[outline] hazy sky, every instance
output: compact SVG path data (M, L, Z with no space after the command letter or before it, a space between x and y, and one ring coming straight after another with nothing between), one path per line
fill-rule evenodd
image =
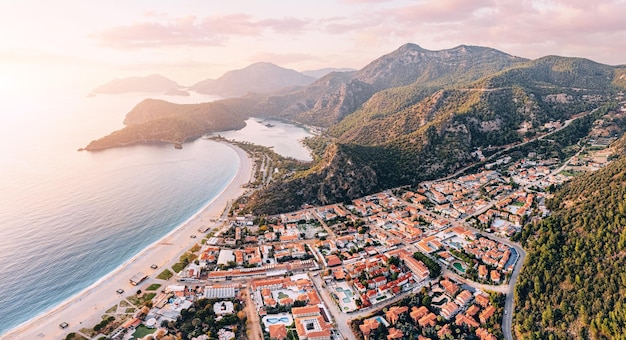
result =
M344 67L361 68L374 59L408 42L433 50L451 48L460 44L489 46L514 55L530 58L551 54L585 57L607 64L626 64L626 0L391 0L317 0L313 1L241 0L180 0L176 1L142 0L125 1L117 0L96 1L88 0L0 0L0 64L4 65L0 87L9 85L10 70L8 65L28 65L27 70L61 69L65 66L78 66L82 70L72 76L91 76L104 81L114 77L160 73L188 86L207 77L216 78L228 70L244 67L254 62L267 61L300 71L328 67Z

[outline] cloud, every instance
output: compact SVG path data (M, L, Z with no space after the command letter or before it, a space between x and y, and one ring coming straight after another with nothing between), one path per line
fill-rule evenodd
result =
M626 21L622 18L626 10L626 1L614 0L601 0L593 2L578 0L522 0L518 1L500 0L425 0L395 7L389 6L368 15L356 15L349 18L335 18L328 21L325 27L329 33L354 33L354 38L379 43L394 41L413 42L433 49L448 48L463 44L481 45L497 48L509 53L532 58L550 54L585 56L606 63L624 63L622 42L626 40ZM621 51L621 55L615 53Z
M123 49L129 49L171 46L215 46L224 45L232 36L259 36L268 31L283 34L297 34L306 29L308 21L290 17L274 19L266 19L260 20L246 14L229 14L231 15L208 16L200 19L193 16L170 19L160 17L167 21L155 21L136 23L129 25L115 27L91 34L90 36L104 46ZM152 16L156 20L158 16Z

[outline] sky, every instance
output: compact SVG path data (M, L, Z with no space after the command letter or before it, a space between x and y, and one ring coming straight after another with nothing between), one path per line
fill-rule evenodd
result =
M95 86L115 78L158 73L187 86L207 78L216 78L229 70L242 68L252 63L264 61L300 71L334 67L361 68L373 60L407 43L414 43L431 50L448 49L462 44L492 47L513 55L534 59L546 55L557 55L583 57L611 65L626 64L626 0L358 0L285 1L281 0L188 0L168 1L160 0L108 1L82 0L0 0L0 91L37 79L61 77L89 80Z

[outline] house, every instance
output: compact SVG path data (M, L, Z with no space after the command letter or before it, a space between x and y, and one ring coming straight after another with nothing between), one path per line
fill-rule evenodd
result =
M491 278L491 280L495 283L500 283L501 279L501 276L499 272L495 270L492 270L490 274Z
M473 297L471 293L467 290L463 290L462 292L458 294L455 300L455 301L459 306L463 306L467 304L471 301Z
M413 306L410 315L410 317L416 322L425 315L428 314L429 311L427 307L423 306L422 306L418 308L415 306Z
M481 339L479 340L497 340L497 338L493 335L489 333L486 329L482 328L478 328L476 331L476 335Z
M433 313L432 312L428 314L422 317L422 318L418 320L418 324L422 327L429 326L434 327L436 324L437 316Z
M459 308L459 306L454 302L449 302L442 306L440 314L446 319L450 319L458 312Z
M490 300L488 296L481 294L480 294L475 297L476 304L477 303L483 307L485 307L489 306L490 302Z
M393 327L388 329L389 335L388 333L387 338L388 340L397 339L401 339L403 336L403 332Z
M495 312L495 307L490 305L490 306L485 309L484 311L479 314L479 319L482 324L486 323L493 315Z
M395 324L399 318L400 315L408 311L408 307L406 306L399 307L397 306L392 306L394 307L390 307L388 311L386 312L385 317L391 324Z
M341 265L342 263L341 259L338 256L334 255L330 255L326 258L327 264L327 266L331 267Z
M484 265L480 265L478 268L478 272L479 278L484 279L486 279L488 272L489 272L486 266Z
M456 284L446 278L440 282L441 285L447 293L453 296L458 292L459 288Z
M287 338L287 330L285 324L280 323L282 324L279 324L269 325L269 329L270 339L273 340L282 340Z
M477 314L480 310L480 307L479 307L475 305L471 305L467 310L465 314L472 317Z
M380 325L376 318L371 318L369 319L364 320L363 324L359 325L359 327L363 335L367 338L371 331L377 329Z
M481 325L474 319L473 318L463 314L458 314L456 317L455 322L457 326L461 326L466 325L471 328L475 328Z

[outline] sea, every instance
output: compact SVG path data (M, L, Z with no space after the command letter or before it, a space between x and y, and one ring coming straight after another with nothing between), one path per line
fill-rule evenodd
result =
M121 128L124 115L144 98L156 98L181 103L207 102L218 98L191 93L190 97L153 95L140 93L87 96L89 89L72 90L48 87L23 93L10 95L0 93L0 304L0 335L50 309L85 289L190 218L222 192L235 175L240 161L236 152L228 146L203 138L184 144L182 149L174 149L172 145L141 145L94 152L76 151L93 140ZM298 140L311 135L302 128L279 122L272 122L270 128L262 119L251 118L243 132L249 141L271 146L281 155L310 161L310 154ZM240 139L236 130L227 133L230 139Z

